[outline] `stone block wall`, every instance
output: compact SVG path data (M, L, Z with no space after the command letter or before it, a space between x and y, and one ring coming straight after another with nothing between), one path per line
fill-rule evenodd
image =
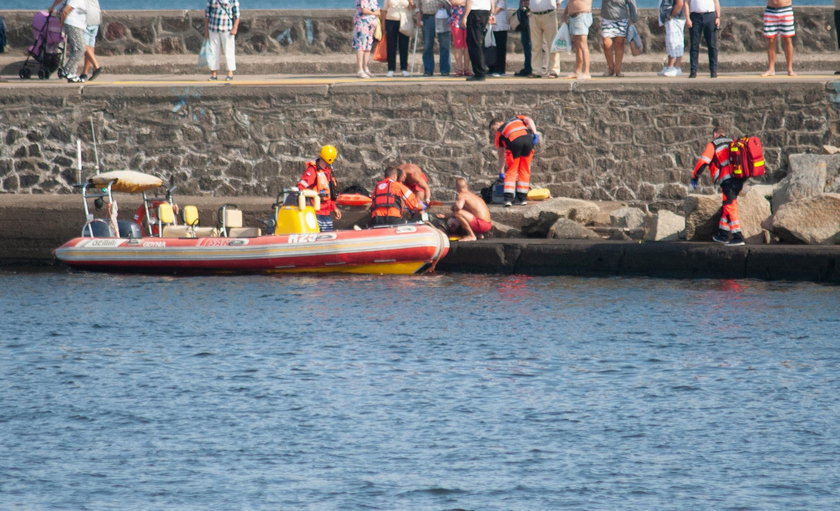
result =
M237 51L242 54L298 54L351 53L352 25L353 10L244 10L237 43ZM166 54L198 53L203 36L203 11L197 10L167 11L105 11L97 51L100 55ZM762 35L762 8L758 7L723 8L723 20L718 44L721 53L766 51L766 42ZM794 43L796 53L815 53L837 50L832 7L821 7L796 7L797 33ZM32 42L30 26L33 13L28 11L0 11L6 20L9 52L22 53ZM658 26L656 9L641 9L637 26L648 50L660 53L664 51L664 29ZM591 30L589 42L593 51L600 52L600 24L597 19ZM511 50L521 51L518 37L508 37Z
M337 144L341 155L335 166L340 184L371 187L386 165L404 161L416 162L429 174L433 187L451 189L455 176L467 176L477 189L496 177L495 153L486 126L491 117L524 113L533 116L545 138L534 159L532 182L549 187L555 196L624 201L641 207L676 209L687 192L688 175L716 119L733 127L733 132L756 134L765 140L770 182L785 176L789 154L818 152L823 144L837 144L838 115L833 90L822 83L788 82L751 83L749 87L735 82L595 83L578 84L558 81L529 81L510 91L510 85L488 83L478 88L465 83L344 84L292 87L118 87L104 86L31 90L7 89L0 98L0 193L71 193L76 177L74 166L77 137L84 142L85 175L92 174L95 156L91 140L91 120L95 129L101 166L107 170L127 168L158 174L178 184L179 193L220 196L251 195L270 196L297 181L306 160L315 156L321 144ZM704 178L706 193L714 192Z

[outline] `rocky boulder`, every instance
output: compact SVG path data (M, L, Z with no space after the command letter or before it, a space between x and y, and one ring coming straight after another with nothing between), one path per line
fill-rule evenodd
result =
M673 241L678 240L680 235L686 226L686 218L666 210L662 210L646 219L645 226L645 234L644 239L647 241Z
M586 224L592 222L599 213L599 207L594 203L589 201L566 198L554 198L538 203L531 202L527 205L521 207L517 206L506 208L495 207L490 210L493 220L520 230L526 237L546 237L550 228L561 218L573 220L580 224Z
M602 239L597 233L581 225L575 221L565 218L559 218L549 229L546 237L553 239Z
M827 176L827 166L825 161L817 161L812 165L805 168L801 165L795 167L791 163L791 173L779 183L773 195L773 205L777 210L785 204L801 199L820 195L824 192ZM792 170L796 167L796 171Z
M840 194L832 193L814 197L804 198L782 205L773 216L771 222L772 232L784 242L814 244L840 244Z
M613 227L624 228L630 230L640 229L645 225L646 213L639 208L627 207L623 207L610 212L610 226Z
M683 204L685 223L685 239L691 241L708 241L716 231L720 217L721 209L721 201L719 195L709 195L689 194L685 199Z
M701 195L691 194L684 200L685 224L685 239L691 241L708 241L717 229L721 212L721 200L720 195ZM763 190L749 187L744 189L738 199L738 208L742 231L747 242L754 244L765 243L765 238L763 224L770 218L771 214L770 204L763 194Z

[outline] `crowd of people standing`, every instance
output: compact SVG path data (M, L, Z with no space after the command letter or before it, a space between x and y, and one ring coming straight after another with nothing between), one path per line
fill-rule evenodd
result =
M375 29L381 17L385 25L384 36L387 47L388 77L394 77L398 50L401 76L410 76L407 63L410 38L422 34L423 48L423 76L430 77L435 75L434 51L436 38L439 51L438 75L449 77L454 63L454 75L473 81L483 81L487 75L498 77L507 75L508 32L519 32L525 59L524 66L515 76L537 78L560 78L560 53L552 50L561 25L566 24L575 56L575 70L564 77L572 79L591 79L588 37L593 23L592 0L569 0L561 12L558 0L518 0L518 6L508 6L505 0L384 0L381 12L377 0L356 0L353 47L358 52L357 73L360 78L372 77L367 62L376 42ZM708 49L708 67L711 78L717 77L718 60L717 33L721 25L720 0L660 0L658 21L665 31L665 57L660 76L673 77L682 75L682 59L685 49L685 32L688 31L690 64L689 78L697 77L700 43L703 38ZM605 77L623 77L622 65L631 28L638 19L636 0L602 0L600 7L600 34L606 65ZM769 0L763 15L763 36L767 41L768 69L761 76L772 76L775 72L777 38L781 39L788 75L794 76L792 38L796 35L792 0Z

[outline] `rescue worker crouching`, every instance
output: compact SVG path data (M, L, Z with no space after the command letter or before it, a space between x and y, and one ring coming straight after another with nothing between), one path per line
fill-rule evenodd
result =
M341 211L336 208L337 184L333 174L332 164L338 156L337 149L331 145L325 145L321 148L318 159L306 162L306 169L297 184L299 190L307 189L316 191L320 197L320 208L316 213L320 231L325 232L334 230L332 215L334 213L336 219L341 219Z
M384 174L384 178L375 185L372 195L370 227L405 223L403 216L406 209L416 213L424 210L425 208L409 188L397 180L398 172L397 167L388 167Z
M534 153L534 146L538 144L540 138L533 120L529 117L522 115L518 115L505 122L495 119L490 122L489 127L494 144L498 152L498 168L500 176L504 175L504 206L509 208L512 204L523 205L527 204L526 200L530 185L531 164Z
M735 177L732 172L733 168L730 159L730 146L732 139L726 136L725 130L718 125L713 131L713 140L706 145L693 170L691 182L692 189L696 189L699 175L708 166L713 184L719 184L722 194L723 206L718 231L713 237L713 241L725 244L729 246L741 246L745 244L741 229L737 204L737 198L743 186L744 180Z

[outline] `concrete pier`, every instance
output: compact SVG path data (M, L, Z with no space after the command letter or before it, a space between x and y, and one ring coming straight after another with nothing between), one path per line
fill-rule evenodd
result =
M840 246L770 245L752 245L740 247L729 247L714 243L678 242L648 242L644 243L582 240L568 240L510 239L506 240L485 240L463 243L453 243L448 256L440 262L437 269L442 272L456 272L543 275L609 275L681 278L698 278L788 280L840 283Z

